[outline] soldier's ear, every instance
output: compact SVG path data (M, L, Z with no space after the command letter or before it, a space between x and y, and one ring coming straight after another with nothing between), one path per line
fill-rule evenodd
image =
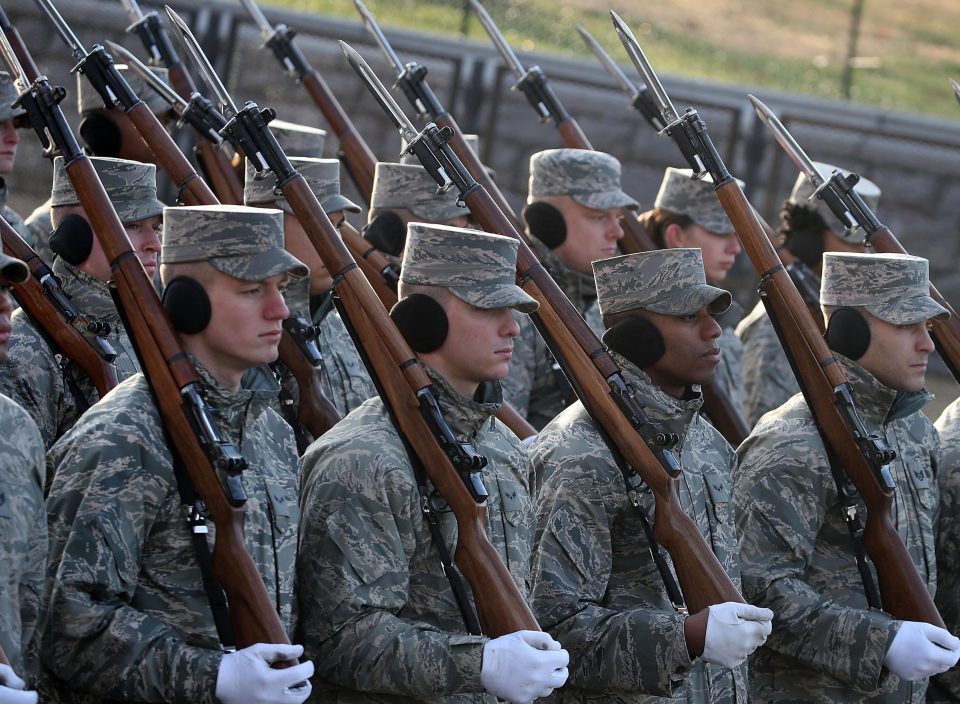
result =
M859 310L849 307L843 307L835 310L830 315L825 333L825 339L831 349L853 360L857 360L865 354L870 345L871 335L868 321Z
M392 307L389 314L406 341L416 353L429 353L438 350L446 339L449 327L447 316L441 304L430 296L420 293L414 293L404 298Z
M654 323L641 315L632 315L612 325L605 331L602 337L603 343L610 349L620 354L639 368L644 369L651 366L661 359L666 351L665 341L660 331Z
M82 117L79 127L79 132L81 137L94 156L115 158L121 153L123 142L121 130L109 116L101 113L93 113Z
M87 220L79 214L71 214L64 217L50 235L49 244L52 251L66 261L75 266L83 264L90 256L93 246L93 232Z
M185 334L197 334L206 328L210 321L212 311L209 298L203 286L195 279L185 276L178 276L169 282L165 288L162 299L162 303L175 330Z
M540 201L535 201L525 206L522 213L529 234L535 237L551 250L559 247L567 238L567 229L563 215L554 205Z

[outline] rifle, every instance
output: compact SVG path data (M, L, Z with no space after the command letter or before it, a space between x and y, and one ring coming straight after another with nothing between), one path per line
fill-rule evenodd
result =
M324 80L309 63L304 55L292 41L297 32L283 24L271 25L254 0L240 0L260 30L265 47L269 47L283 66L286 73L303 85L340 141L338 156L368 206L371 198L376 161L374 154L360 135Z
M217 529L212 558L212 572L225 591L238 648L259 642L288 643L287 636L255 563L245 549L243 531L245 494L241 477L247 462L218 430L204 398L197 373L171 327L153 285L139 261L89 158L81 151L59 105L67 93L63 88L53 88L43 75L29 80L4 35L0 40L0 49L21 94L16 104L23 107L47 154L58 151L64 158L69 178L111 265L115 297L128 328L175 454L179 456ZM217 475L218 469L226 474L225 487Z
M106 107L120 106L153 153L159 165L170 177L177 186L180 199L188 205L197 205L211 202L215 197L207 185L198 175L154 114L136 95L116 68L113 59L101 45L97 44L88 53L50 0L35 0L38 5L53 25L57 33L70 49L76 62L76 69L84 74L100 95ZM26 76L31 79L37 76Z
M808 177L815 189L815 195L826 203L850 233L859 231L863 233L863 242L872 246L879 253L908 254L887 226L882 225L854 188L860 177L855 174L844 175L837 170L826 179L775 115L760 101L753 96L749 96L758 115L790 157ZM932 324L932 336L940 355L956 380L960 382L960 323L953 308L931 282L929 295L950 312L950 320L933 319Z
M168 70L174 88L181 96L190 96L191 105L201 97L195 83L178 56L156 11L144 14L136 0L120 0L132 24L126 28L126 32L135 32L140 38L148 54L150 63L155 66L165 66ZM199 136L207 138L198 141L195 146L198 162L221 202L231 204L243 204L243 185L230 164L230 159L218 148L223 140L211 140L205 126L199 126L181 112L180 118L191 123ZM117 46L108 42L115 54ZM191 113L188 106L184 111Z
M649 490L656 499L655 538L669 551L684 597L693 613L716 603L743 599L694 524L680 506L677 490L681 469L670 449L678 439L651 422L635 399L618 366L491 197L470 175L447 144L450 131L430 123L419 134L363 59L345 43L340 42L347 59L396 126L411 149L441 188L457 187L461 198L485 230L518 239L517 283L541 304L532 318L591 417L606 438L612 453L628 467L625 473L631 485L630 498L639 506L638 493Z
M781 331L787 353L798 374L798 380L828 452L833 454L863 497L868 513L864 534L864 547L874 562L885 609L897 619L924 621L944 628L943 622L891 518L892 498L895 488L888 465L896 456L882 439L867 432L842 369L837 363L735 178L726 169L698 113L691 107L680 117L628 26L615 13L611 12L615 28L636 67L652 90L666 125L666 133L674 139L696 175L712 177L716 193L760 277L764 301L771 318Z
M252 163L275 174L280 188L334 279L334 293L359 350L365 354L367 366L401 436L411 451L411 461L421 464L427 476L453 510L458 528L456 563L472 586L479 620L484 632L494 637L522 629L538 629L537 623L513 579L486 535L484 502L487 496L480 473L486 462L469 443L459 442L441 415L429 377L388 316L386 311L302 176L291 165L267 125L276 113L250 102L238 109L187 27L171 8L166 9L174 24L183 35L190 54L200 68L228 117L227 131L235 131Z
M101 398L118 384L117 372L113 364L116 354L111 345L103 336L109 333L109 325L86 315L77 310L61 287L58 278L8 222L0 217L0 231L4 253L26 262L32 275L26 281L12 286L13 294L20 305L45 335L55 349L65 355L92 380Z

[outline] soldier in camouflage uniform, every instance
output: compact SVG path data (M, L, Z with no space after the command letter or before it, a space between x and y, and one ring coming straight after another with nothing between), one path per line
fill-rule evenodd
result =
M0 390L15 400L30 413L38 425L47 448L74 424L79 416L97 399L96 387L83 371L51 346L40 329L22 309L14 314L8 359L0 367ZM72 242L64 252L75 264L60 256L54 260L51 268L76 307L89 316L108 325L111 331L104 336L117 354L115 366L120 381L139 371L139 364L108 290L111 268L99 242L86 225L71 215L87 219L65 171L62 156L54 160L52 199L54 222L69 231ZM103 158L91 158L92 162L145 270L151 277L157 268L163 205L156 197L155 167L150 164ZM81 257L87 250L75 242L84 235L89 239L89 256Z
M885 613L869 609L841 503L822 440L802 395L765 415L738 451L741 461L734 480L734 515L739 529L744 596L777 612L772 636L751 662L751 691L756 702L922 702L928 676L952 666L960 654L960 640L929 624L895 620ZM949 314L929 296L928 263L924 259L902 255L824 253L820 300L826 315L847 306L865 317L867 350L855 361L834 350L851 386L867 431L881 436L897 454L889 469L897 488L890 517L931 594L936 586L935 528L939 499L936 474L940 448L936 431L920 409L932 397L923 387L927 358L934 348L926 327L930 319ZM862 500L857 500L861 516L865 511ZM851 355L863 352L844 347Z
M715 194L712 181L709 176L699 179L692 179L692 170L668 167L654 203L654 208L640 216L652 240L660 247L694 247L702 250L707 282L718 285L723 282L741 249L738 237ZM741 343L733 332L744 312L741 306L734 301L726 312L717 319L724 333L718 340L722 353L715 377L716 384L729 398L738 410L742 409L743 397L741 362Z
M0 70L0 215L25 239L30 243L30 233L22 217L7 205L8 189L6 178L13 172L20 138L18 131L26 114L24 109L19 107L15 108L11 106L18 98L17 90L9 73Z
M570 684L555 695L558 702L739 702L746 700L746 657L769 634L772 612L743 604L719 604L688 617L675 611L653 559L640 514L628 498L624 477L594 422L579 401L546 425L530 448L537 484L537 525L533 564L533 605L539 622L571 652ZM698 384L711 378L719 360L719 326L712 317L730 305L730 293L707 284L698 249L666 249L593 262L600 308L612 333L603 337L631 386L635 398L655 422L682 438L675 451L683 468L679 499L733 582L740 582L736 537L730 505L731 476L736 460L734 450L698 412L703 401ZM658 334L663 344L661 356L640 359ZM652 494L641 497L646 516L656 516Z
M494 696L525 703L563 684L567 656L546 633L522 631L495 639L467 634L421 507L421 490L405 448L379 396L366 401L309 448L302 461L300 550L298 555L299 635L319 671L316 701L380 703L419 702L494 702ZM430 297L442 306L450 328L439 349L419 355L436 391L446 421L459 441L469 442L488 460L484 480L490 495L486 501L487 535L521 590L526 593L533 519L527 485L530 461L517 438L493 416L502 399L497 381L506 375L512 341L519 329L510 311L532 312L538 304L514 284L517 243L512 239L469 230L410 223L400 286L401 305L413 293ZM451 554L456 552L457 520L439 497L434 496L440 533Z
M284 211L285 248L307 265L310 271L308 294L291 300L291 311L311 320L318 332L318 343L323 360L321 369L323 393L344 416L377 392L340 316L333 306L333 280L286 199L275 191L276 179L271 176L258 180L254 170L248 161L244 193L244 204L265 207L277 207ZM344 221L347 212L359 213L361 208L340 194L339 179L340 163L335 159L290 157L291 164L301 173L333 224L339 227ZM282 386L292 392L297 385L286 368L280 370ZM291 409L295 418L298 397L291 397Z
M938 472L938 482L940 493L940 510L936 545L937 567L937 585L936 604L949 630L954 633L960 632L960 601L958 595L960 588L960 542L957 538L960 524L960 398L946 408L934 424L940 437L941 457ZM960 670L955 668L931 678L927 694L927 704L946 704L960 701Z
M826 204L814 196L814 187L805 174L801 173L782 211L779 232L782 238L777 250L785 265L807 276L814 291L818 290L823 251L863 252L862 237L846 235L843 226ZM762 302L758 302L752 311L737 325L736 334L742 344L742 373L744 397L744 415L752 428L763 414L781 405L801 390ZM862 178L854 188L874 212L881 196L879 188L869 180ZM820 172L827 176L838 168L827 164L817 163Z
M47 454L48 471L55 477L47 503L50 520L51 562L40 651L51 702L180 702L194 704L305 701L309 685L287 695L284 690L312 676L310 662L285 670L270 670L268 662L300 657L300 646L261 643L226 655L221 649L175 477L172 457L158 410L143 374L136 374L90 410ZM272 391L250 391L239 387L244 370L276 359L282 321L289 314L281 291L288 274L305 275L305 267L283 249L282 213L239 206L168 207L162 258L164 284L184 275L200 283L212 306L206 328L180 336L200 379L220 433L247 459L244 541L286 628L291 626L298 519L295 448L291 429L269 406Z
M0 431L4 439L0 455L0 586L0 645L11 665L0 665L0 704L36 704L36 693L21 691L34 679L36 663L29 661L28 651L38 623L41 597L46 575L47 538L46 515L43 498L44 450L38 429L27 413L6 396L0 395ZM0 360L6 357L12 301L7 287L23 281L29 276L28 267L21 261L0 253Z
M592 261L612 256L624 234L618 220L624 209L636 209L640 205L621 189L621 166L617 159L602 152L574 149L550 149L531 155L528 200L525 216L528 220L529 240L541 261L579 312L585 314L596 305L596 292L591 265ZM522 321L521 335L515 345L515 360L504 386L505 399L535 427L541 428L575 398L546 345L530 321ZM526 217L532 207L553 212L553 218L536 220ZM603 330L595 326L598 335Z

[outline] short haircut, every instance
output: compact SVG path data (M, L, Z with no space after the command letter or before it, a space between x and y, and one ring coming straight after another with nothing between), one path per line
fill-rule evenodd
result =
M196 280L202 285L206 286L216 275L216 270L212 265L205 261L193 261L168 264L161 264L160 269L160 275L162 283L166 286L175 278L182 276L186 276Z
M639 218L648 235L659 249L666 249L665 232L670 225L676 225L683 230L697 223L690 216L661 208L655 208L641 214Z
M415 294L420 294L428 296L444 306L447 300L453 295L448 288L444 287L419 284L413 284L405 282L401 279L398 285L398 299L401 300Z

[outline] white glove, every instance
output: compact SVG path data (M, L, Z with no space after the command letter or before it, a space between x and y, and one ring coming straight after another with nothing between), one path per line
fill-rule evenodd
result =
M955 665L960 657L960 640L941 628L924 622L902 621L896 634L884 658L884 664L892 673L905 680L915 680L925 678L946 671Z
M315 671L312 662L306 661L289 668L274 669L269 666L273 662L298 659L303 653L303 647L299 645L273 644L259 643L223 656L218 673L215 694L221 704L273 704L279 702L294 704L302 704L310 695L312 688L309 681Z
M562 686L567 680L569 656L554 639L544 632L523 630L515 632L489 641L484 644L480 677L481 684L487 692L514 704L526 704L540 697L548 696L554 689Z
M737 602L728 602L709 606L702 660L731 668L738 666L757 648L764 643L771 632L773 614L771 610Z
M10 666L4 664L0 664L0 704L36 704L38 700L38 696L36 692L32 691L23 691L25 686L25 682L17 676Z

